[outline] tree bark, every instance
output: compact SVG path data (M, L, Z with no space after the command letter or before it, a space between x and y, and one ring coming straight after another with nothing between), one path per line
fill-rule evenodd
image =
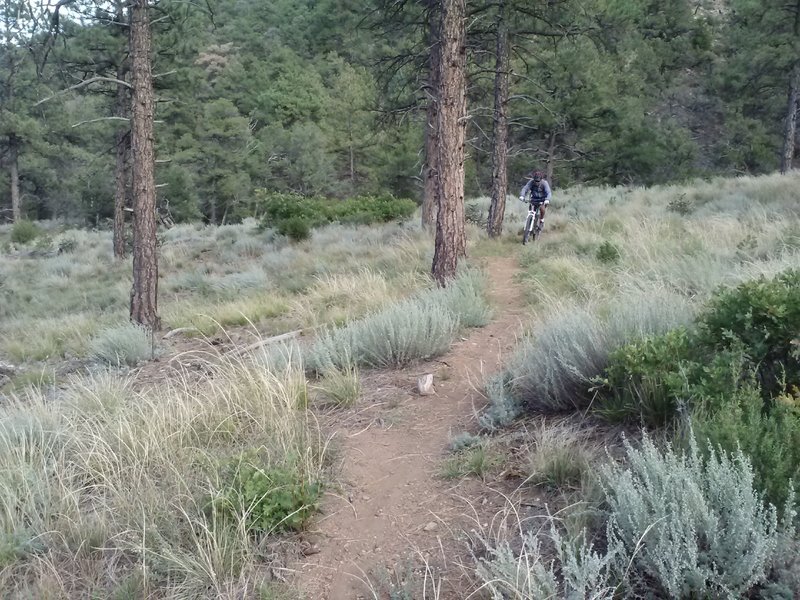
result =
M501 235L508 187L507 172L508 125L506 109L508 100L509 86L508 26L506 19L505 1L499 0L496 26L496 58L494 92L492 158L492 185L491 200L487 222L487 232L492 237L497 237Z
M125 209L128 203L130 178L130 131L117 131L115 136L116 148L115 179L114 208L113 237L113 245L114 257L118 259L125 258L127 253L126 244L125 221Z
M133 167L132 187L133 191L134 226L133 263L133 284L131 294L130 319L154 331L161 327L157 309L158 285L158 266L156 228L156 194L154 175L155 158L154 149L154 96L152 78L151 49L151 34L147 0L133 0L131 7L131 19L130 38L132 98L131 125L131 151Z
M425 147L425 162L423 168L423 175L424 183L421 213L421 223L423 228L428 231L435 231L439 200L437 196L436 174L437 172L436 155L438 144L438 92L437 88L440 77L441 51L440 34L440 13L437 0L429 0L428 6L430 54L427 91L428 99L426 110Z
M349 172L351 189L355 189L355 164L353 132L353 127L351 115L348 115L348 142L349 164Z
M130 131L127 127L117 130L115 136L116 154L115 177L114 212L113 241L114 257L120 259L126 257L125 220L125 210L129 194L130 172ZM127 117L129 112L127 107L130 100L127 88L119 85L116 92L116 116ZM126 74L118 72L118 76Z
M549 138L547 159L546 162L546 178L549 184L552 186L555 161L555 154L557 135L556 131L551 131Z
M787 107L784 123L784 139L782 151L780 170L783 175L793 168L793 163L796 141L798 102L800 99L800 63L793 67L789 89Z
M435 178L439 202L432 274L440 286L445 286L447 281L455 277L459 259L466 256L466 241L464 227L464 173L466 122L466 59L465 0L440 0L441 12L441 76L436 87L439 99L438 118L437 172Z
M115 135L116 158L115 171L114 219L113 230L113 250L115 259L123 259L126 255L125 222L125 208L128 203L130 180L130 123L128 126L118 129ZM118 82L116 92L114 116L126 119L130 116L130 98L128 86ZM124 82L128 74L127 58L121 56L116 75L117 81ZM121 24L125 24L125 8L123 2L117 0L116 7L116 21ZM119 25L119 29L126 29L125 25Z
M10 179L10 187L12 214L12 218L15 223L21 220L20 192L19 175L19 147L20 143L19 139L15 134L9 135L8 150L9 171Z
M800 62L795 62L791 71L786 114L784 121L784 139L782 151L780 168L783 175L792 169L796 142L798 102L800 98ZM793 44L796 50L800 35L800 0L796 0L794 9L793 33L794 37Z

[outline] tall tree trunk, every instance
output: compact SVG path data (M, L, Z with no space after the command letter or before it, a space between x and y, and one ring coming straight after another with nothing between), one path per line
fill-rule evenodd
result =
M426 111L426 124L424 138L425 162L423 168L423 177L424 183L421 213L421 224L424 229L431 231L435 230L438 207L437 188L435 177L437 172L436 155L438 143L438 104L439 100L437 88L440 77L441 51L441 45L439 37L440 25L440 13L437 0L429 0L428 6L429 30L429 43L430 51L427 92L428 100Z
M116 148L115 179L113 232L113 250L115 259L123 259L126 255L125 210L129 194L128 190L130 181L130 167L129 163L130 153L130 132L126 130L117 131L115 136Z
M781 173L785 174L792 169L796 140L797 122L798 102L800 98L800 62L795 62L791 72L788 95L786 115L784 121L784 139L781 157ZM796 0L794 8L794 20L793 24L794 46L798 45L800 33L800 0Z
M351 115L348 115L348 142L349 164L349 172L351 187L351 189L355 189L355 164L353 132L353 127Z
M555 154L557 135L556 131L551 131L549 138L547 158L546 161L546 178L552 187L555 161Z
M19 162L19 151L20 139L14 134L9 134L8 153L11 201L12 213L12 218L14 222L19 222L21 218L19 172L18 166Z
M466 122L466 59L465 0L440 0L441 12L441 76L437 85L439 99L438 122L437 172L435 177L439 201L439 208L437 216L436 239L432 273L439 285L444 286L448 280L455 277L459 258L466 257L466 241L464 227L464 173Z
M114 257L120 259L126 257L125 220L125 210L129 193L130 128L120 128L115 135L116 153L115 176L114 211L113 240ZM130 100L127 87L118 84L116 95L116 103L115 110L116 116L128 117L130 112L127 108ZM116 76L123 81L126 74L121 66Z
M120 259L126 257L125 220L125 210L129 196L130 176L130 125L117 130L115 137L116 157L115 176L114 212L113 235L113 250L115 258ZM130 118L130 101L129 88L121 84L117 84L114 113L116 117ZM117 29L127 34L127 26L125 22L125 5L119 0L116 3L116 19L119 24ZM126 81L128 73L128 59L122 56L117 69L116 76L119 81Z
M781 159L781 173L784 174L792 169L796 142L798 102L800 98L800 63L793 68L792 73L788 96L787 108L784 123L784 140Z
M152 81L151 48L151 33L147 0L133 0L131 7L131 21L130 38L132 98L131 125L131 150L133 166L133 176L132 180L134 220L133 269L130 314L131 320L141 324L152 330L160 329L160 320L157 309L158 285L158 266L156 228L156 199L154 175L154 95Z
M487 223L487 232L492 237L497 237L501 235L508 187L507 172L508 125L506 109L508 100L509 84L508 26L506 20L505 1L499 0L496 27L496 58L494 92L492 157L492 183L491 200Z
M209 217L211 225L218 225L217 218L217 210L216 191L215 186L211 185L211 192L209 200Z

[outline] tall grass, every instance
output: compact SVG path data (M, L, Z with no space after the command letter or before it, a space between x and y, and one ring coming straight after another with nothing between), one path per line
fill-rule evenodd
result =
M333 225L316 231L311 240L294 245L272 232L258 232L252 222L218 228L200 225L180 225L164 232L160 250L161 294L159 302L165 328L194 327L207 336L220 332L218 328L255 325L274 334L298 328L343 323L415 292L425 285L430 253L428 236L416 226L391 224L366 227ZM127 320L131 268L127 261L113 261L110 232L64 231L49 239L50 255L31 255L7 245L10 228L0 231L0 355L19 363L89 356L89 341L108 327ZM42 226L48 233L63 229L54 223ZM61 247L69 249L67 253L57 254Z
M246 513L222 520L206 508L208 500L229 484L222 465L244 452L256 452L265 468L282 468L301 481L320 482L326 444L304 409L303 389L289 373L274 373L255 364L209 353L205 367L210 376L195 381L187 374L160 384L157 390L133 390L128 380L109 375L73 379L62 402L53 403L35 392L13 399L0 410L0 530L3 566L0 584L9 596L109 596L130 586L132 596L204 597L211 598L253 596L268 579L264 561L265 538L250 529Z
M559 489L578 489L600 454L598 446L588 440L587 431L573 424L565 423L548 424L545 420L533 425L530 435L530 441L524 451L524 457L527 474L526 480L533 484L542 484Z

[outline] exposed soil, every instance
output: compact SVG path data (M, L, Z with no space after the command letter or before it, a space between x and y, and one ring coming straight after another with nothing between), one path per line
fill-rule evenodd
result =
M486 402L480 390L485 375L499 370L503 358L512 349L524 318L523 294L513 280L518 268L513 256L486 259L494 316L488 326L473 330L440 359L406 370L367 373L363 378L364 395L357 409L328 415L341 462L340 487L327 494L322 505L322 512L304 541L309 555L295 569L294 581L307 599L338 600L379 597L378 589L392 574L399 578L408 566L424 562L436 568L443 580L440 598L463 598L466 584L459 563L467 549L458 532L475 528L474 519L494 514L503 499L475 478L454 482L441 477L441 467L451 437L465 430L474 430L474 412ZM422 397L416 391L417 376L434 372L436 394Z

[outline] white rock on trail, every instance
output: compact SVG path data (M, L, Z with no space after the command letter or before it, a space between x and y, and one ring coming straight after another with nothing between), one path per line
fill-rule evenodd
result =
M426 374L418 379L417 387L419 394L425 396L434 394L435 392L433 385L433 374Z

